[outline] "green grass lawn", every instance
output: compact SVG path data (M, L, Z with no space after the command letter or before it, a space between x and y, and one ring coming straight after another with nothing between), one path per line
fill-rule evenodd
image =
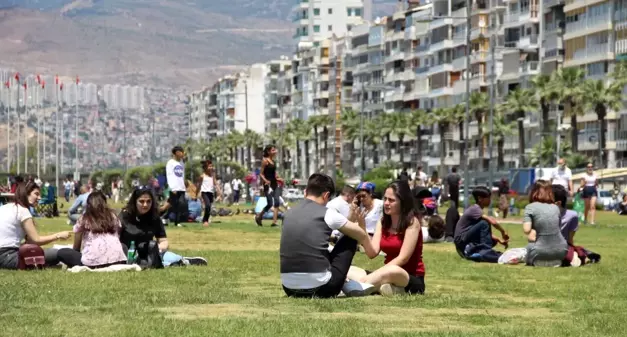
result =
M576 237L576 242L602 255L602 263L578 268L537 268L480 264L461 260L450 244L425 245L425 253L427 293L423 296L386 298L379 296L325 300L288 299L281 290L278 267L279 228L258 228L251 219L242 216L225 219L209 228L191 224L183 228L168 228L171 250L188 256L204 256L208 261L209 267L175 268L134 273L86 273L74 274L60 270L33 272L0 271L0 336L293 336L516 336L625 336L627 329L627 263L621 258L627 238L627 221L613 214L601 213L596 227L583 227ZM63 219L38 219L39 232L46 233L70 229ZM520 225L506 225L513 239L512 247L524 247L525 241ZM371 261L359 253L354 264L368 268L382 266L382 257Z

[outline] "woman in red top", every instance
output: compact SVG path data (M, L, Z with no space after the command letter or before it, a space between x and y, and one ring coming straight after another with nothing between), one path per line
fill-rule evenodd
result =
M378 256L380 251L386 252L385 265L371 273L352 267L349 278L379 286L381 295L391 295L397 293L423 294L425 290L425 285L424 281L425 269L422 259L423 240L420 222L414 215L414 202L409 185L406 181L397 181L392 183L386 188L383 201L384 214L376 229L375 233L370 242L372 249L365 249L371 252L368 257L372 259Z

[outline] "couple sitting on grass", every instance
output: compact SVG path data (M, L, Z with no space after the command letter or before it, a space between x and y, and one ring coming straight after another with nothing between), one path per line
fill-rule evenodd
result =
M86 201L85 210L72 229L75 234L73 248L54 249L50 248L42 251L47 266L53 266L61 262L69 267L82 266L93 268L105 268L115 264L127 264L127 251L133 242L140 258L144 252L157 251L158 257L152 260L162 265L177 264L207 264L202 258L183 258L168 251L168 242L163 224L158 215L156 201L150 189L139 189L134 191L127 206L118 217L108 206L105 195L100 190L90 194ZM71 234L67 231L45 236L39 235L27 206L36 204L40 198L39 186L30 182L20 184L17 188L14 201L0 207L0 269L18 269L20 262L20 248L24 239L29 245L42 246L63 239L68 239Z
M408 183L404 181L393 182L385 190L383 201L383 216L377 224L372 239L368 234L366 227L366 214L358 208L355 203L351 204L348 218L334 210L326 207L327 203L335 193L335 187L332 178L323 174L314 174L309 178L306 190L305 200L287 212L284 220L280 245L280 261L281 279L284 291L290 297L310 297L328 298L337 296L343 291L346 296L362 296L377 292L386 295L397 293L423 294L425 290L424 276L425 268L422 259L423 240L419 219L415 216L414 201ZM350 265L359 245L362 245L367 256L372 259L378 256L382 250L386 255L385 265L372 273ZM328 251L329 239L333 230L338 230L343 234L331 252Z

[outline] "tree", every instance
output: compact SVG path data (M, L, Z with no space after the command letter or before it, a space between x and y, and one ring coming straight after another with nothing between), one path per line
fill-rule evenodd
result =
M340 120L342 131L342 141L347 143L351 146L349 151L350 155L349 161L352 174L355 174L355 140L359 137L359 133L360 127L359 120L357 115L353 110L349 108L345 108L340 116Z
M436 108L431 113L433 117L430 121L431 121L432 125L437 125L439 133L440 139L440 166L439 173L442 178L445 173L445 166L446 148L445 133L449 126L451 122L451 114L452 110L445 108Z
M518 124L519 150L519 167L525 167L525 153L524 120L527 112L536 111L538 103L532 91L524 89L517 89L513 91L510 91L507 97L504 106L505 111L514 114Z
M582 102L584 94L583 83L585 74L584 69L577 67L572 67L570 68L561 68L553 74L554 90L559 102L569 109L568 110L571 120L571 144L574 151L578 150L578 143L577 116L583 113Z
M319 156L320 158L319 140L318 133L319 129L322 129L322 137L324 144L324 164L325 170L327 167L327 159L328 129L329 125L332 123L332 119L330 115L317 115L309 118L308 122L311 127L313 131L314 136L315 156L314 155L315 163L315 167L317 171L320 167Z
M300 119L293 119L288 125L286 131L291 134L295 141L296 149L296 155L297 167L300 174L304 176L308 176L309 157L308 150L308 141L310 137L311 132L311 128L304 120ZM300 161L300 150L299 145L301 141L305 143L305 164L306 168L303 172Z
M391 149L392 149L391 135L393 134L393 126L390 122L390 114L383 114L385 115L381 115L381 117L380 122L381 122L380 126L382 129L385 136L386 144L385 148L386 154L386 160L387 162L391 162L392 153Z
M505 112L504 105L499 105L495 110L493 118L493 131L488 126L484 125L484 133L490 135L496 140L497 148L497 170L501 170L505 166L504 161L504 149L505 139L509 136L514 135L514 123L507 120L505 116Z
M240 147L244 145L244 139L242 134L236 130L232 130L226 137L226 147L229 148L231 161L236 161L237 159L237 152Z
M556 86L554 81L552 81L550 76L542 74L532 77L532 86L540 105L542 113L541 119L542 123L542 137L544 137L551 134L549 122L549 116L551 104L558 99L558 93L556 90Z
M480 160L480 167L483 172L486 168L485 166L486 162L484 158L485 156L486 141L485 136L483 130L483 124L485 116L488 113L490 105L488 95L485 93L475 91L470 96L470 112L473 117L477 120L478 132L478 137L480 140L479 156Z
M392 134L396 135L398 138L398 150L400 157L400 161L401 165L404 165L404 152L403 148L405 136L412 134L412 129L410 126L410 122L409 115L403 112L396 112L388 115L387 120L388 127Z
M427 118L427 113L423 110L417 110L412 112L409 118L409 125L411 128L415 128L416 132L416 149L418 156L419 165L421 165L421 160L423 153L421 138L422 134L422 126L428 124Z
M373 163L376 168L379 164L378 148L383 138L383 131L380 126L381 120L381 116L366 122L364 130L364 134L366 142L372 146L373 154Z
M627 60L623 60L616 63L615 62L614 70L612 74L612 77L615 83L618 83L619 85L624 87L627 83Z
M584 83L584 100L586 109L592 110L597 114L597 118L599 125L599 136L598 134L599 148L601 153L606 146L606 131L607 127L605 118L606 118L608 110L619 111L622 107L622 91L623 85L620 83L614 83L606 85L604 81L600 80L589 80ZM599 167L603 167L604 163L606 164L606 154L599 157Z
M243 166L250 171L254 165L252 161L253 159L253 150L256 151L259 147L263 146L263 137L252 129L246 129L243 135L244 141L245 146L246 144L248 159L249 159L247 164Z
M459 135L459 157L461 162L463 157L466 150L464 147L464 137L465 137L464 133L465 111L465 104L457 104L456 106L450 107L448 113L451 124L452 123L458 127Z

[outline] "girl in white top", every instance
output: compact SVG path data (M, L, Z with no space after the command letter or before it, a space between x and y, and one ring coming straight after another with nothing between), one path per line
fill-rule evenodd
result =
M597 177L594 172L593 163L588 163L586 172L581 180L581 187L583 191L582 196L584 200L585 207L584 209L585 223L589 223L594 226L594 221L596 208L597 192Z
M27 243L42 246L56 241L62 239L64 240L70 238L70 232L66 231L60 232L52 235L40 236L37 231L36 227L28 207L35 207L41 198L39 187L33 182L27 183L20 183L17 187L15 194L14 201L0 207L0 269L17 269L19 260L18 256L19 248L23 240ZM58 263L56 250L52 249L45 249L44 254L47 265L54 265Z
M220 194L218 185L216 179L213 165L211 160L207 160L203 166L203 172L200 177L198 183L200 185L199 189L201 193L202 199L205 207L203 219L203 226L208 227L210 222L211 207L214 200L216 196Z

